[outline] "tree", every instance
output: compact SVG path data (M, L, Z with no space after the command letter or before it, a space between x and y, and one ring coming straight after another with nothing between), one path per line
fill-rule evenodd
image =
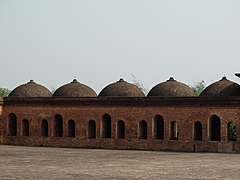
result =
M236 124L233 122L231 122L228 126L228 139L231 141L236 141Z
M201 93L205 88L206 87L205 82L204 80L201 81L194 84L196 85L190 86L193 91L194 91L195 95L199 96Z
M148 90L144 87L143 83L138 80L135 75L131 74L133 83L135 85L143 91L146 96L148 94Z
M5 97L9 95L11 91L9 89L5 88L0 88L0 96Z

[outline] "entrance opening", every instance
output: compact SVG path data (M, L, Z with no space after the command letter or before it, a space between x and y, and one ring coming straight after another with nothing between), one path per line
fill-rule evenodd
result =
M120 120L119 122L118 120L117 127L117 138L120 139L124 139L125 137L125 125L124 121Z
M54 120L54 136L57 137L62 137L63 133L63 120L61 115L60 114L56 114Z
M227 126L228 137L228 141L236 141L237 137L236 136L236 124L233 122L229 122Z
M202 124L198 121L194 123L194 140L198 141L202 141Z
M210 118L209 130L210 128L210 140L213 141L220 141L221 137L221 125L220 118L218 116L214 115Z
M147 122L143 120L141 122L140 120L139 127L139 139L147 139L147 131L148 127L147 126Z
M88 123L88 138L91 139L95 139L96 137L96 124L94 120L90 120Z
M74 120L69 120L68 123L68 137L75 137L75 124Z
M43 121L42 119L41 128L41 136L46 137L48 137L48 121L44 119Z
M22 136L29 136L29 121L27 119L23 119L22 124Z
M171 139L174 140L178 140L178 125L176 121L172 121L171 124L170 131Z
M154 139L164 139L164 120L162 116L161 115L157 115L156 117L155 115L154 122Z
M102 118L102 138L111 138L111 116L107 114L104 114Z
M8 115L8 135L11 136L16 136L17 134L17 118L15 114L13 113L12 113Z

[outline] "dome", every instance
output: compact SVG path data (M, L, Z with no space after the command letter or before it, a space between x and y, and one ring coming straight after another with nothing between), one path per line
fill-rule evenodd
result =
M66 84L60 87L54 92L53 96L56 97L96 97L97 95L94 90L87 86L78 82L75 78L71 83Z
M240 85L229 80L225 77L222 78L222 79L218 81L213 83L204 89L200 96L236 96L240 95Z
M21 85L15 88L9 95L11 97L42 97L51 97L52 95L52 93L45 87L41 85L36 83L32 80L31 79L28 83L24 84Z
M158 84L152 88L148 94L148 96L163 96L178 97L191 96L195 96L194 92L193 91L190 87L185 84L182 83L175 80L173 79L175 78L170 77L170 79L166 81L159 84Z
M135 85L127 82L122 79L118 80L120 81L111 84L105 87L99 94L99 96L107 96L124 97L143 97L145 96L143 92L142 92L140 88L139 88Z

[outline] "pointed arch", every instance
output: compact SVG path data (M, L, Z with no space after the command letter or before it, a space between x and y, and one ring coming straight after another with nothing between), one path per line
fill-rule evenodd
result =
M221 139L221 121L219 117L215 115L214 115L210 117L209 122L209 136L211 141L220 141Z
M22 136L29 136L29 121L27 119L23 119L22 122Z
M236 124L233 122L229 122L227 125L227 133L228 141L236 141L237 139L236 134L237 136L236 131Z
M104 138L111 138L111 116L109 114L105 114L102 116L101 131L101 137Z
M17 117L14 113L10 113L8 116L8 127L7 125L8 129L8 135L11 136L16 136L17 134Z
M96 139L96 122L94 120L90 120L88 123L88 138L91 139Z
M54 137L62 137L63 135L63 120L61 115L60 114L56 114L54 118Z
M124 121L120 120L117 122L117 138L120 139L124 139L125 137L125 125Z
M75 137L75 121L71 119L68 121L68 137Z
M45 119L43 119L41 123L41 136L46 137L48 137L48 121Z
M176 121L172 121L170 125L170 136L172 140L178 140L178 123Z
M162 116L160 115L156 115L154 119L154 124L153 126L154 130L154 134L153 132L154 136L154 139L164 139L164 120Z
M148 126L146 121L144 120L143 120L139 122L139 128L138 133L139 131L138 135L139 139L147 139L147 132Z
M201 122L197 121L194 123L194 140L198 141L202 141L202 126Z

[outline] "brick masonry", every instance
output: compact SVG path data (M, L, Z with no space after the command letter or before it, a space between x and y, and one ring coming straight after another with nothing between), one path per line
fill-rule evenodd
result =
M199 97L179 98L175 97L169 98L164 97L122 98L47 98L16 98L10 97L4 99L2 113L2 117L0 122L1 134L1 143L14 145L37 146L68 147L91 148L118 149L158 150L166 151L207 152L240 152L240 138L238 134L240 127L240 98L236 97ZM210 141L210 120L214 115L220 119L220 141ZM155 117L158 115L162 116L164 123L164 139L155 139ZM111 118L111 138L103 138L103 115L108 114ZM62 137L55 137L54 133L55 129L54 120L56 114L61 115L63 122L63 130ZM15 113L17 120L17 132L16 136L9 136L9 114ZM229 141L227 129L229 122L235 122L237 131L237 137L236 141ZM193 140L194 134L194 122L199 121L202 125L202 141ZM93 119L96 123L96 138L92 139L88 139L88 122ZM125 139L120 139L117 137L118 131L118 120L122 120L125 124ZM147 124L147 139L140 139L140 123L143 119ZM174 140L171 137L171 122L176 121L178 125L178 139ZM43 119L47 120L48 124L48 137L41 136L41 124ZM68 120L74 120L75 124L75 137L68 137L69 133ZM24 135L23 121L25 118L29 123L29 135Z

